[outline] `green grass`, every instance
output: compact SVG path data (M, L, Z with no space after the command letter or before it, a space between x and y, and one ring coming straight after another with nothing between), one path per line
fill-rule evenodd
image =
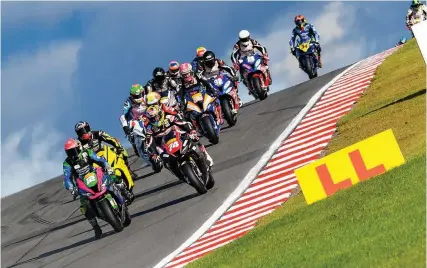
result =
M426 73L425 66L415 40L411 40L401 49L388 58L378 69L372 84L351 112L340 120L337 135L328 146L326 153L329 154L392 127L407 163L382 175L339 192L328 198L309 206L305 202L304 197L300 194L286 202L282 207L261 220L255 228L242 238L216 250L204 257L188 265L188 267L384 267L426 267L426 235L425 226L426 204L426 168L425 117L426 101L425 97ZM376 110L386 105L390 106Z

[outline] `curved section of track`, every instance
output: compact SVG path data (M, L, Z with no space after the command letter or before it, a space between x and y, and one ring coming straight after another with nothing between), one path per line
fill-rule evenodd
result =
M93 231L78 211L78 201L73 202L70 196L62 187L62 179L59 177L6 198L2 199L2 267L109 267L117 265L124 267L152 267L168 254L176 249L202 225L233 191L273 142L320 88L345 69L343 68L317 78L271 95L265 101L250 103L241 109L237 125L231 128L224 127L220 137L220 144L207 147L215 163L214 175L217 182L216 186L204 196L198 196L193 188L178 181L166 170L156 175L151 174L150 169L139 169L141 161L131 157L132 168L140 177L135 186L136 201L129 207L133 220L132 224L120 233L114 233L108 225L100 221L105 235L101 240L93 241Z

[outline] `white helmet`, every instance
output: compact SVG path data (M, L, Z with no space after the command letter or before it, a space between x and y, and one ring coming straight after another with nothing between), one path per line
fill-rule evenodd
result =
M244 42L248 40L250 38L250 34L249 31L245 30L241 30L239 33L239 39Z

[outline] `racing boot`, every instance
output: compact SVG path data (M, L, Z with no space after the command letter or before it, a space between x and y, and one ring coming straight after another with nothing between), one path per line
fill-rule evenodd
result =
M318 64L319 68L322 68L322 64L321 57L320 53L318 53L318 58L317 56L318 60Z
M99 225L95 217L95 216L87 214L85 215L91 225L92 226L95 233L95 239L97 239L101 238L102 234L102 230Z
M200 146L201 150L205 155L208 163L209 169L211 169L214 163L213 160L209 154L208 154L206 149L204 145L200 143Z

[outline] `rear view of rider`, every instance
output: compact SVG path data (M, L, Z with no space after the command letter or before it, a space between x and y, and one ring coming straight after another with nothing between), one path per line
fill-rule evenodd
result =
M187 133L192 141L196 142L206 157L210 167L213 165L213 160L207 152L204 146L200 141L196 132L191 123L184 120L178 112L174 108L165 106L164 104L160 103L160 96L155 93L149 93L147 96L147 109L146 114L147 122L146 120L147 138L147 146L150 146L154 141L164 162L167 163L168 161L167 157L163 157L162 152L163 151L160 147L162 138L168 131L172 126L176 126Z
M113 181L114 183L118 183L116 176L110 176L114 173L110 166L106 160L96 155L95 152L90 149L83 149L82 145L77 140L70 138L65 142L64 149L67 156L64 162L63 161L64 186L73 196L80 195L80 211L86 218L94 229L96 239L100 238L102 234L102 231L93 212L89 206L89 201L84 192L75 185L72 178L78 178L80 173L87 171L87 169L94 172L93 164L96 164L104 169L104 170ZM115 184L120 188L126 188L125 185ZM120 195L118 190L116 194ZM104 176L108 176L105 173Z
M245 78L244 79L243 71L240 67L239 63L239 59L242 57L250 54L257 50L259 54L263 56L263 64L267 66L268 60L269 60L268 56L267 49L263 46L256 40L251 37L249 31L245 30L241 30L239 33L239 40L234 44L233 51L231 55L231 60L233 64L235 69L240 71L240 75L243 80L244 86L249 87ZM272 84L272 80L271 75L269 69L266 70L270 78L270 85Z
M207 80L197 76L193 73L192 66L188 63L184 63L180 65L180 72L183 86L180 95L181 100L185 100L185 95L195 90L199 92L204 88L206 89L206 93L211 96L215 98L216 107L216 111L214 114L215 120L218 124L223 125L224 121L222 117L222 112L220 103L218 99L218 93L211 85ZM192 123L198 128L196 121ZM185 107L183 107L183 111L186 111Z
M412 20L416 20L419 19L422 21L427 20L427 6L423 4L422 4L420 0L413 0L411 5L409 9L408 10L406 17L406 25L409 30L413 25L413 24Z
M313 24L307 23L305 17L302 15L298 15L294 18L294 22L296 26L292 31L291 37L289 41L289 44L291 52L298 60L300 67L302 66L299 60L299 56L298 51L296 48L297 45L295 41L297 36L301 38L305 36L310 37L315 46L316 49L319 68L322 68L321 54L321 48L319 43L320 37Z
M204 53L208 50L204 47L198 47L196 50L196 57L192 60L191 64L193 72L197 73L196 74L202 71L203 71L203 57Z
M144 99L145 95L145 90L143 86L139 84L133 84L130 90L130 95L125 102L123 108L123 113L120 118L121 123L123 128L123 130L132 146L135 153L138 157L142 157L146 163L151 165L148 160L143 157L145 156L140 156L134 140L135 138L128 123L132 120L139 120L141 115L143 115L146 109L146 104Z
M217 59L213 51L206 51L203 56L203 70L200 74L200 76L206 79L212 77L212 76L217 74L221 71L224 71L228 73L231 80L234 84L237 94L238 92L238 78L237 78L235 70L231 67L225 64L221 59ZM241 108L242 104L242 101L241 101L239 96L238 97L239 105Z

